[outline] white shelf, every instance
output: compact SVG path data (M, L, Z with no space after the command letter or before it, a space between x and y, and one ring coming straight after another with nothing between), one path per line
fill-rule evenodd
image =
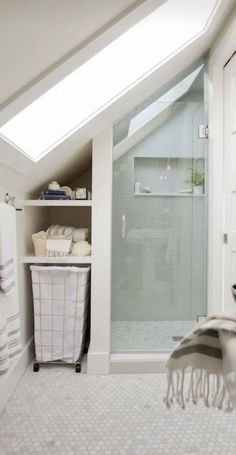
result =
M81 257L71 256L55 258L53 257L39 257L32 255L30 256L25 256L22 258L22 262L26 264L54 264L52 263L61 264L91 264L92 262L92 257L90 256Z
M63 207L83 207L92 206L92 200L45 200L35 199L29 200L19 200L15 202L16 209L17 208L21 208L25 206L32 206L51 207Z
M205 197L205 194L196 194L178 193L134 193L134 196L137 197L152 197L157 196L164 197L162 196L169 197Z

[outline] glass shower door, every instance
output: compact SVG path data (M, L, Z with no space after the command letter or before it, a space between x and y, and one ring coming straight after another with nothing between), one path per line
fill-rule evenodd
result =
M198 138L198 125L204 123L204 106L203 99L193 101L169 103L160 103L155 119L135 130L134 126L138 119L128 117L115 126L114 135L116 142L113 152L113 209L112 232L112 352L168 352L193 326L197 321L198 317L206 314L206 246L207 150L206 139Z

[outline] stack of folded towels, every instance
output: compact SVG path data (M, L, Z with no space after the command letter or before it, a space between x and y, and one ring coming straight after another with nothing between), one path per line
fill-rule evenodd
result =
M72 198L66 194L66 191L62 190L44 190L41 194L40 199L45 200L69 200Z
M66 255L77 256L87 256L91 255L91 246L87 240L89 232L88 228L77 228L65 226L57 225L52 225L45 231L41 231L34 234L32 236L35 252L35 256L62 256Z

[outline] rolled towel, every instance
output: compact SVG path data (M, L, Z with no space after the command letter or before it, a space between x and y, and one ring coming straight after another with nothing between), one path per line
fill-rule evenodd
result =
M88 228L77 228L65 226L57 225L51 225L47 230L47 232L50 238L52 238L52 236L59 235L64 235L66 239L72 239L73 242L84 241L88 238L88 234L89 232Z
M73 242L80 242L85 241L88 237L89 232L88 228L75 228L73 232Z
M72 238L73 232L73 228L63 226L59 225L51 225L47 230L47 231L49 238L54 238L57 236L62 236L66 239L71 240Z
M73 227L63 227L64 231L64 234L65 238L70 239L74 240L73 239L73 235L74 229Z

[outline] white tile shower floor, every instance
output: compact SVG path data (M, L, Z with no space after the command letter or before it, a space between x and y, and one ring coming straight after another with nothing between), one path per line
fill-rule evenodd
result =
M193 321L113 321L111 330L112 336L112 352L160 352L170 351L176 345L176 341L174 341L173 337L178 336L177 337L186 335L194 326L197 322L192 320Z
M190 455L236 455L236 413L229 413L207 408L200 404L196 406L190 404L184 412L176 405L170 411L165 408L162 399L166 389L166 375L123 375L89 376L85 374L75 374L73 368L53 366L41 367L39 373L32 373L32 365L22 379L6 408L0 417L0 455L20 454L25 455L45 454L50 455Z

